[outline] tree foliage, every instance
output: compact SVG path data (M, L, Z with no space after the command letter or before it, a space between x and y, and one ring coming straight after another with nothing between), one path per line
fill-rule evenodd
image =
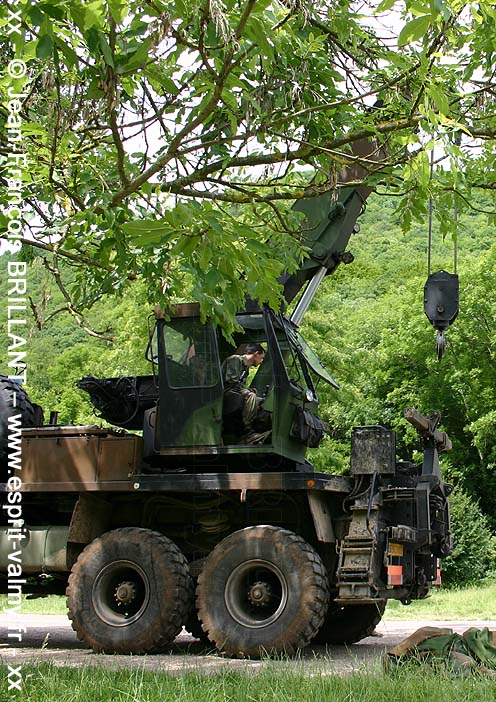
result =
M5 75L0 82L4 107L11 84L26 95L22 103L23 136L29 164L22 181L26 223L25 250L38 246L64 295L64 304L81 324L81 311L103 294L119 292L138 277L146 281L148 298L161 303L181 298L187 279L204 312L230 330L233 312L242 305L246 291L277 307L281 295L275 281L280 271L293 268L302 254L297 217L284 203L308 194L310 180L317 191L339 189L344 177L397 193L400 216L405 229L424 215L429 191L437 191L439 223L445 233L453 225L452 206L469 207L473 188L495 188L493 161L496 124L493 107L495 10L492 2L462 3L456 0L357 3L295 0L78 0L7 0L0 11L4 34L0 52L5 62L18 55L28 62L28 74L20 81ZM435 141L444 160L430 179L429 153ZM352 150L365 137L372 143L365 153ZM59 262L64 259L73 267L68 280ZM4 129L2 154L8 150ZM4 182L3 201L9 196ZM6 111L0 113L5 127Z
M423 312L423 286L426 278L427 228L416 227L407 237L400 234L393 201L376 197L370 199L368 210L362 220L362 231L352 239L350 247L357 259L351 267L344 267L325 283L317 303L307 316L304 333L342 386L338 392L321 388L322 412L331 429L331 437L317 452L315 459L319 468L334 472L348 466L349 436L353 426L377 423L397 430L399 457L407 459L419 448L418 435L403 417L404 407L415 406L424 414L441 411L443 428L453 441L453 450L442 457L447 478L478 502L494 528L496 524L496 435L495 430L496 380L494 360L496 345L496 300L493 283L496 260L493 227L484 214L472 211L459 219L458 268L460 279L460 314L447 334L448 348L441 362L436 359L433 331ZM453 244L446 242L435 232L432 259L435 267L453 270ZM473 204L482 211L486 207L482 200Z
M491 531L487 517L482 514L476 502L467 495L463 490L460 489L454 492L450 500L451 521L453 532L455 536L453 552L443 562L443 583L447 585L455 585L459 587L464 585L478 583L486 577L496 577L496 536Z

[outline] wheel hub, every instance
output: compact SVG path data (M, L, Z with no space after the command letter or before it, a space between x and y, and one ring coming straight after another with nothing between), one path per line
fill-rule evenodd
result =
M269 626L279 618L287 605L289 592L287 580L280 568L272 562L262 559L255 558L243 561L233 569L225 585L224 599L227 610L232 618L240 625L251 629L264 628Z
M273 596L272 589L269 583L261 581L258 581L252 585L249 589L248 594L248 599L253 605L261 607L269 604Z
M97 615L106 625L114 627L128 626L140 619L147 609L150 598L150 583L148 575L140 565L133 561L125 559L117 559L106 564L97 575L93 583L91 596L92 604Z
M129 604L135 600L137 592L136 586L133 582L129 581L124 581L117 586L115 593L115 598L118 604Z

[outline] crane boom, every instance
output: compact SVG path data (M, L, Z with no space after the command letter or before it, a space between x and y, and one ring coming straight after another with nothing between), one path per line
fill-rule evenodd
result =
M368 139L363 138L353 144L350 164L344 167L339 175L339 189L319 193L315 187L309 189L309 196L298 200L293 206L293 210L304 213L304 220L302 226L302 237L309 254L297 271L291 274L287 273L280 277L279 281L283 287L285 300L289 304L303 291L290 320L299 325L323 279L334 271L340 263L351 263L354 257L346 250L352 234L358 231L357 220L373 188L362 183L368 170L363 163L378 164L384 157L383 150Z

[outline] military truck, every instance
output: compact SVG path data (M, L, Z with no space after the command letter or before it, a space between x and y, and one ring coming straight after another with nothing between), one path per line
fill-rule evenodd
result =
M280 279L290 313L284 314L250 299L237 316L238 330L231 345L209 321L202 321L197 303L181 304L168 316L157 309L146 352L152 368L149 376L98 379L88 375L80 383L109 427L43 425L22 389L6 377L0 383L4 417L10 418L10 449L4 444L0 489L3 493L0 563L3 574L0 586L14 600L19 587L10 569L13 538L20 546L25 594L66 593L69 617L79 638L96 652L145 653L165 648L183 627L231 656L258 656L262 653L293 653L310 642L351 644L370 634L381 618L388 598L406 603L426 597L439 578L440 561L451 549L448 498L450 487L441 478L438 453L451 447L448 437L436 427L440 418L408 409L405 416L420 432L424 455L422 464L396 460L395 433L382 426L355 427L352 434L349 476L316 472L306 456L309 448L318 446L326 429L318 414L318 383L339 386L300 333L299 326L324 277L353 258L347 247L370 189L349 184L335 195L314 193L297 205L305 215L304 231L310 254L296 273ZM264 344L267 353L249 383L260 399L260 431L255 439L244 436L239 408L226 401L221 364L236 351L242 353L248 343ZM22 496L22 519L16 512L9 478L17 471L23 482L15 488Z

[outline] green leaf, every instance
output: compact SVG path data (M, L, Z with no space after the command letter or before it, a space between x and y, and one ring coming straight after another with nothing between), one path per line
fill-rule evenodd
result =
M75 23L83 32L87 29L85 25L85 13L83 8L75 4L71 4L70 9L70 14L72 18Z
M416 16L424 15L429 13L432 14L432 0L425 3L420 0L415 0L409 2L408 8L411 13Z
M63 8L58 6L58 4L53 2L49 2L45 3L41 3L39 9L51 17L59 21L63 21L65 18L65 12Z
M105 61L108 66L114 67L114 62L113 58L112 51L105 35L103 32L99 32L99 44Z
M140 20L133 20L130 27L124 34L125 38L130 38L138 36L145 34L148 28L148 23L143 22Z
M79 61L78 56L74 50L58 37L55 37L55 44L64 56L67 63L69 67L74 67L78 65Z
M33 6L29 11L29 16L34 26L41 26L45 18L44 14L38 6Z
M86 32L86 39L88 46L89 51L92 53L96 52L99 45L99 32L93 27Z
M94 78L88 86L85 96L86 99L99 99L105 95L101 87L99 86L99 82Z
M246 31L247 36L254 40L261 50L268 58L273 59L274 56L273 49L267 38L267 29L261 21L257 17L252 17Z
M449 6L442 0L433 0L433 5L434 13L431 9L433 16L436 14L441 14L445 20L449 19L452 15L452 12Z
M103 28L106 10L103 0L95 0L91 2L84 5L85 11L85 27L88 28L92 26L97 26Z
M37 58L44 59L48 58L53 54L53 50L54 46L52 37L48 34L44 34L39 40L36 49L36 54Z
M184 258L186 258L192 254L199 244L201 240L201 238L197 236L180 236L177 244L174 248L174 255L180 255Z
M83 5L78 5L75 3L70 3L70 15L82 32L85 32L90 29L104 26L104 8L101 0L97 0L94 2Z
M164 220L152 220L140 219L127 222L122 225L122 229L127 233L132 235L136 234L138 235L147 232L170 232L170 225Z
M398 0L383 0L374 12L374 14L379 14L385 12L389 10L394 6L397 1Z
M431 96L436 107L438 111L442 114L446 116L450 113L450 107L449 102L445 93L441 90L439 86L435 86L431 92Z
M207 287L211 290L218 286L222 287L225 286L226 282L222 275L221 275L217 269L213 268L207 273L205 280Z
M203 243L203 245L201 246L198 258L198 265L201 271L207 271L211 261L212 253L211 249Z
M175 82L172 79L165 75L162 75L160 81L163 88L165 92L172 95L176 95L179 93L179 89Z
M138 46L136 50L130 57L125 64L124 70L128 71L133 70L137 68L147 61L149 57L151 41L148 37L142 44Z
M403 46L411 42L419 40L427 31L431 25L432 21L431 15L423 15L416 18L407 23L402 29L398 38L398 46Z
M110 12L115 22L119 23L126 17L128 9L127 6L127 2L124 0L109 0L108 4Z

